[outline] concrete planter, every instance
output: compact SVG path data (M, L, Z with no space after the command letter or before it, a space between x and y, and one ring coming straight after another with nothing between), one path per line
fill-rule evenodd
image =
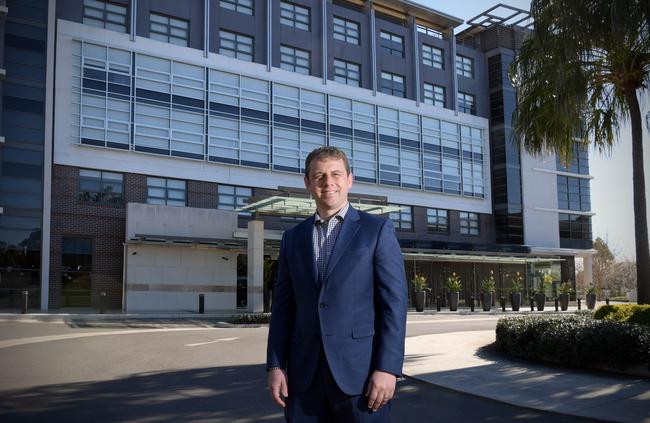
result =
M559 300L561 311L565 311L568 309L569 299L569 294L560 294L559 296Z
M544 293L536 293L534 297L536 305L538 311L544 311L544 309L546 298Z
M490 311L491 309L492 299L492 295L494 295L490 292L485 292L481 294L482 296L482 303L483 311Z
M521 304L522 294L520 293L512 293L511 296L511 306L513 311L519 311Z
M424 307L426 300L426 291L420 291L415 293L415 299L416 311L418 312L422 312L424 311Z
M596 300L596 295L595 293L591 293L586 295L586 301L587 307L589 310L593 310L595 308Z
M459 302L459 292L450 292L449 295L449 307L450 311L457 311Z

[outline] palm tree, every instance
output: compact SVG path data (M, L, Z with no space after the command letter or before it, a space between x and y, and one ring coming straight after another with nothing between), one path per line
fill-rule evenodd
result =
M645 191L642 134L642 121L638 97L648 91L650 79L650 0L532 0L531 10L534 26L530 35L524 42L519 54L511 66L510 75L517 92L517 107L513 115L515 133L523 147L533 154L556 152L568 164L575 143L593 143L601 153L610 151L618 136L620 123L629 119L632 130L633 193L637 272L638 304L650 304L650 259Z

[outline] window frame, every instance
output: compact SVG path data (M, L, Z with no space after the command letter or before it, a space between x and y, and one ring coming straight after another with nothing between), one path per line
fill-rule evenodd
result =
M382 51L389 55L396 56L403 58L405 53L404 44L404 37L400 35L384 30L380 30L380 47ZM399 48L395 47L399 44Z
M248 35L222 29L219 29L219 49L218 53L225 56L230 57L249 62L254 62L254 37ZM231 48L223 46L223 40L233 42L235 47ZM250 53L239 49L240 46L250 46ZM224 34L226 34L234 36L234 40L223 37ZM250 45L242 41L250 40ZM232 54L228 54L223 52L231 52Z
M240 206L247 205L249 200L255 194L252 187L241 186L226 184L218 184L217 189L217 209L222 210L234 210ZM232 203L226 203L221 201L223 197L228 197L233 199ZM251 212L239 212L239 216L251 216ZM224 188L232 188L232 193L224 192L220 192ZM248 190L250 192L246 195L238 191ZM243 201L245 198L246 202Z
M117 172L112 172L90 169L80 168L78 175L78 198L83 201L100 204L122 204L124 201L124 174ZM120 179L119 183L120 191L117 196L115 193L109 199L104 187L116 185L117 179L108 179L108 175L119 175ZM82 183L85 182L98 182L100 190L99 192L84 190L82 187ZM83 172L90 173L90 172L97 173L99 177L94 179L92 176L86 175L82 175ZM96 198L92 197L96 194Z
M389 204L389 206L394 206L402 208L401 210L393 212L389 212L388 218L392 221L396 230L403 231L414 231L413 218L413 207L409 205L395 204ZM403 208L408 208L408 211L404 211ZM408 215L408 220L403 218ZM407 223L409 227L404 227Z
M473 115L476 115L477 111L476 110L476 96L472 94L466 93L458 90L457 98L458 108L459 112L466 113ZM471 99L471 107L469 108L465 106L468 98ZM460 105L463 104L463 106Z
M219 5L222 8L244 14L254 16L255 2L254 0L220 0ZM249 2L250 6L242 5L243 1ZM229 6L223 6L227 4Z
M344 18L337 16L333 16L333 39L356 45L360 45L360 23ZM349 34L349 30L356 31L356 36ZM336 30L342 27L342 32ZM350 28L351 25L356 28ZM342 21L337 23L337 20Z
M480 218L478 213L470 212L459 212L459 234L465 236L480 237Z
M470 57L464 56L460 54L456 54L456 74L460 76L468 77L473 79L475 74L475 70L474 59Z
M187 182L186 180L171 178L147 176L147 204L151 204L171 206L182 207L187 207ZM177 198L170 197L170 192L183 192L183 205L177 204L170 204L170 202L179 202L181 201ZM164 189L164 197L150 195L150 188L160 189ZM183 189L173 187L169 187L169 182L182 182L184 187ZM160 180L164 181L164 186L158 186L149 184L153 180ZM151 202L150 199L159 200L164 200L164 205L160 202Z
M406 98L406 87L405 80L404 76L385 71L381 71L381 84L380 91L383 93L396 96L403 98ZM396 82L395 78L401 78L401 84L403 89L400 96L394 93L400 92L393 87L394 84L400 84L400 82ZM390 82L390 86L384 84L386 80ZM385 75L389 75L391 77L389 79L385 78Z
M311 12L310 8L305 6L282 0L280 3L280 24L292 28L309 32L311 32ZM306 17L306 21L298 19L298 16Z
M446 92L445 87L438 85L425 82L423 85L423 93L424 91L423 99L423 103L428 104L435 106L442 107L446 107ZM431 96L427 96L428 92L432 94ZM443 97L440 99L439 94Z
M449 234L449 211L445 209L431 208L427 208L427 231L431 233L442 234ZM439 215L444 212L444 216ZM440 222L444 219L444 223Z
M444 70L444 50L440 48L424 43L422 45L422 61L423 65L435 68L437 69ZM430 58L425 56L430 55Z
M177 45L188 47L189 45L189 21L181 18L150 11L149 18L149 38L155 40ZM167 28L165 32L160 31L153 28L154 25L163 25ZM184 31L185 33L184 37L179 35L174 35L173 32L174 29L178 31ZM184 41L186 44L182 44L171 41L176 40ZM167 20L165 22L155 21L154 18ZM184 27L179 25L180 23L184 24ZM152 37L152 33L157 36Z
M311 75L311 52L287 45L283 44L280 47L280 68L294 72L307 75ZM306 53L307 57L307 66L301 65L298 64L298 59L297 52ZM283 59L287 56L293 57L291 62L283 60ZM284 49L288 49L292 50L292 54L288 54L290 53L282 50ZM295 69L307 70L307 72L302 72ZM301 59L305 59L303 56Z
M346 61L342 59L334 58L334 80L341 83L352 86L361 87L361 65L357 63ZM356 73L359 78L355 79L350 77L350 74ZM342 69L343 73L337 73L337 70L341 71ZM351 66L357 69L350 69ZM336 66L341 64L344 66Z
M112 30L117 32L128 33L129 25L129 6L104 0L83 0L82 5L82 23L90 26ZM119 22L108 20L108 16L111 15L122 16L120 12L113 10L108 10L109 5L110 7L124 9L124 29L119 31L112 26L121 26L123 25ZM92 16L86 13L88 9L97 11L101 11L102 15L101 19L95 16ZM99 9L97 6L89 4L94 1L103 4L103 8ZM91 21L97 23L95 24L89 23ZM112 27L107 27L108 23Z

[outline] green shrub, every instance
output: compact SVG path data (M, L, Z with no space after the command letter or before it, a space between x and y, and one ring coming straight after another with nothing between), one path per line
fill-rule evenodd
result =
M270 322L271 313L250 313L248 314L241 314L235 315L231 318L230 322L234 324L265 324Z
M650 326L650 305L624 304L620 304L618 305L605 305L598 308L594 313L594 318L601 320L608 320L612 321L634 323L647 326Z
M569 315L540 316L534 315L500 319L497 324L496 333L496 346L508 355L524 359L546 361L576 367L602 367L622 370L631 366L644 365L650 367L650 330L643 326L606 320L597 320L587 313Z

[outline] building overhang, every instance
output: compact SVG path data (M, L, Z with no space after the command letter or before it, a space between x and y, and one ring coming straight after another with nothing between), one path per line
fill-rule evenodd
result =
M169 236L138 234L134 234L136 235L126 241L126 245L147 245L184 247L205 248L230 249L239 249L246 248L247 242L235 239L226 239L199 238L187 237Z
M532 254L549 256L547 255L573 256L592 256L598 253L595 249L580 249L560 248L538 247L530 247L531 253Z
M445 262L464 262L479 263L502 264L521 264L523 265L531 263L537 264L546 263L562 262L565 259L544 257L492 255L479 255L456 253L424 252L419 252L403 251L403 255L404 259L418 261Z
M272 196L237 209L236 211L241 212L260 213L258 214L285 216L308 216L314 213L316 209L316 205L315 200L308 198L281 196ZM358 201L351 200L350 205L357 209L372 214L384 214L401 210L400 206L396 206Z

